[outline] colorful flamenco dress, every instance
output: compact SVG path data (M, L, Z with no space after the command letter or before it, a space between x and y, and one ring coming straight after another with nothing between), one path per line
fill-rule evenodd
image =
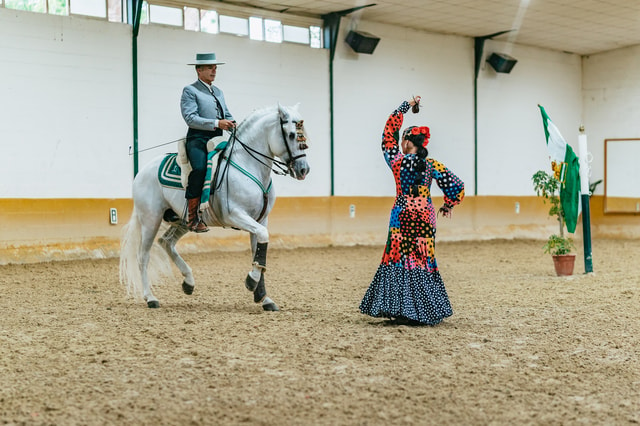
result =
M399 132L403 122L403 115L411 106L406 101L389 117L384 130L382 148L386 162L392 170L396 184L396 199L391 211L388 237L381 263L360 305L360 312L371 316L407 320L434 326L453 313L445 287L437 266L435 254L436 215L430 193L431 184L434 179L444 194L444 204L451 208L461 202L464 196L464 183L441 163L431 158L426 157L426 168L420 180L421 184L416 186L417 171L416 166L419 159L415 154L403 154L399 145Z

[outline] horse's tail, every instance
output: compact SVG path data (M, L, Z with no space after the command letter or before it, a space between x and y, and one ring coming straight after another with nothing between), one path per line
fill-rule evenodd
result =
M144 292L140 266L138 259L140 254L141 240L141 232L142 226L134 204L133 212L130 221L123 227L121 236L120 259L119 277L120 283L125 286L128 296L135 299L139 298L143 298ZM154 242L151 249L149 264L147 269L150 285L152 288L154 283L158 283L164 278L172 276L171 262L167 254L158 244Z

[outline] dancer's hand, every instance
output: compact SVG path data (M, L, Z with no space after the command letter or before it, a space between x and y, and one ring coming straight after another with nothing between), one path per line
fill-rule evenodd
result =
M438 214L438 216L441 212L444 218L445 217L451 218L452 216L452 208L445 205L444 205L439 209Z
M413 97L409 102L409 103L412 108L412 112L414 113L418 113L420 108L420 104L421 98L420 96L413 96Z

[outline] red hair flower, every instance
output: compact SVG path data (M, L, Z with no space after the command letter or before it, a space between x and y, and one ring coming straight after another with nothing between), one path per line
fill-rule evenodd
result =
M429 139L430 137L430 131L429 127L425 126L422 126L418 127L417 126L412 128L411 129L410 133L413 135L423 134L425 135L425 139Z

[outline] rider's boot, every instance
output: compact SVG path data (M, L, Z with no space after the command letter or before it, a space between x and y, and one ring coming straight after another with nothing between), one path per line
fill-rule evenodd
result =
M188 227L191 232L201 233L209 231L208 227L200 220L199 214L199 210L200 198L192 198L188 200Z

